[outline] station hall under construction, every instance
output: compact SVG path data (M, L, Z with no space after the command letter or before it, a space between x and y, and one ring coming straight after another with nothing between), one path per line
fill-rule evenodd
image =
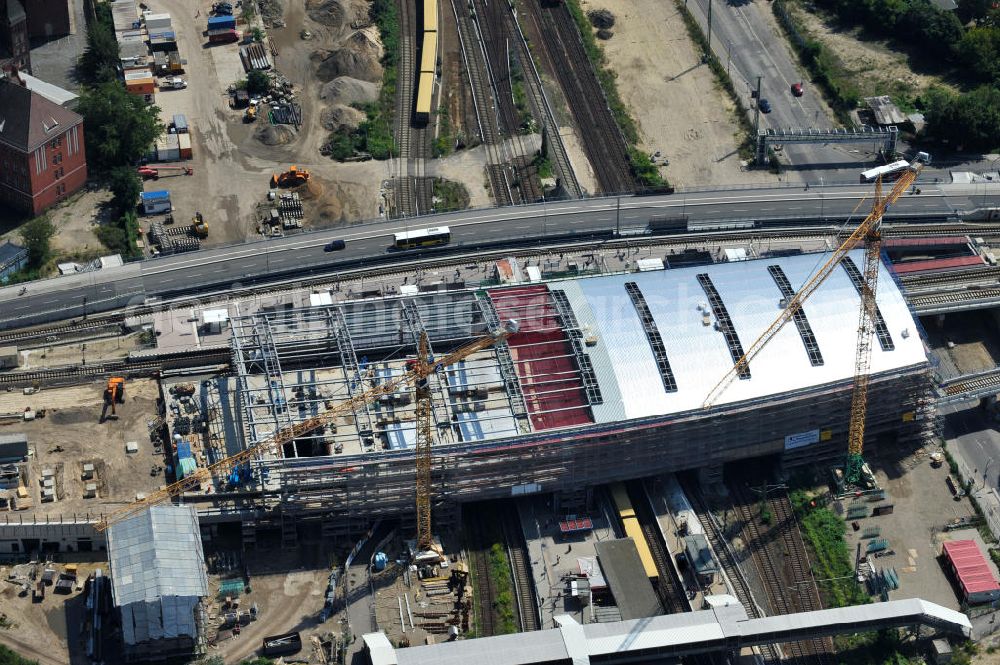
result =
M807 254L624 274L593 276L326 304L309 307L274 307L232 316L233 377L224 380L238 434L226 447L252 445L339 402L403 373L425 331L433 354L441 355L516 320L521 329L507 340L435 373L430 382L433 405L433 480L435 508L440 514L469 501L551 491L568 513L585 503L593 486L642 475L722 466L737 459L781 454L786 465L840 459L846 449L860 300L862 252L849 256L714 404L705 405L705 398L827 256ZM398 391L263 456L225 479L217 479L213 493L263 489L252 510L242 503L245 526L280 506L282 513L341 525L411 512L414 505L415 406L410 391ZM867 442L922 435L930 407L928 358L919 326L888 269L881 267L868 415Z

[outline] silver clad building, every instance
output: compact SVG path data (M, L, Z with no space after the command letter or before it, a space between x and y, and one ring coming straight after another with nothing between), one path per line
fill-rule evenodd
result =
M159 505L111 526L108 531L108 549L114 605L120 613L125 660L146 662L187 656L202 651L204 618L203 599L208 595L206 571L197 517L193 506Z
M434 354L446 353L513 318L520 322L520 332L501 345L476 354L433 377L436 500L439 509L474 500L553 491L567 509L584 503L590 487L613 480L721 465L738 459L774 454L790 465L844 455L853 377L862 254L855 251L817 290L794 323L789 323L710 409L702 405L713 386L777 316L783 304L827 256L815 254L606 276L585 277L293 308L275 307L233 317L233 354L237 377L230 383L247 443L254 443L404 371L421 330L427 332ZM253 482L266 490L264 504L291 506L299 517L321 517L334 530L354 517L364 520L413 509L414 404L408 391L387 396L254 462ZM867 440L870 448L900 437L922 437L930 412L928 362L920 330L888 268L880 276Z

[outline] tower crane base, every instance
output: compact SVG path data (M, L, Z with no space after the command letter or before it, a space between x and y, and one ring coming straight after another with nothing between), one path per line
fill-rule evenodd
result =
M860 467L857 479L852 482L847 476L845 465L836 465L830 469L832 478L836 489L835 495L839 498L854 495L878 492L881 488L870 467L867 463L863 463Z

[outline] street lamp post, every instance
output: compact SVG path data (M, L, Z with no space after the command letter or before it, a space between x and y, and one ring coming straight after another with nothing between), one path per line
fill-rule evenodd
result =
M825 204L824 185L824 181L822 176L820 176L820 182L821 190L820 188L821 206L821 220L825 221Z

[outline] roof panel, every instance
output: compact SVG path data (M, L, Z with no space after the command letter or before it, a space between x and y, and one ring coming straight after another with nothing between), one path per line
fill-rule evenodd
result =
M824 253L583 279L573 283L586 301L586 307L570 299L579 320L591 322L611 364L594 363L603 394L613 395L616 387L621 394L623 411L629 419L699 409L708 393L733 365L724 336L711 325L705 325L699 305L708 301L695 276L700 272L708 272L726 307L745 349L749 347L779 314L780 292L767 270L767 265L779 264L796 291L829 257ZM734 381L718 401L722 405L851 379L853 374L859 297L844 270L835 270L804 305L825 363L813 367L794 324L786 325L750 363L751 379ZM883 351L875 344L872 357L872 372L879 373L927 363L926 355L911 314L891 275L883 264L880 269L878 304L896 344L895 351ZM663 340L677 382L678 392L666 393L645 334L623 286L626 281L635 281L642 291ZM598 423L616 419L613 411L594 409ZM856 262L863 262L862 250L850 254ZM569 294L575 290L570 286L558 285Z

